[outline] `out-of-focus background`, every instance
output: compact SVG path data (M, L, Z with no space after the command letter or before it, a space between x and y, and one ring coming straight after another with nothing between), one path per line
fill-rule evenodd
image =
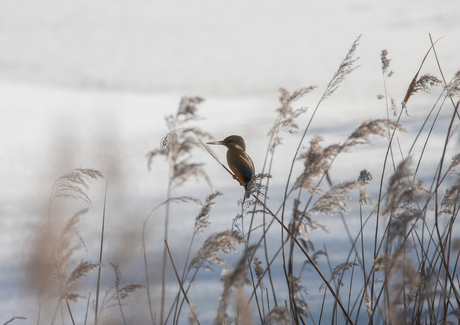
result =
M309 138L317 131L329 142L342 140L365 119L386 117L386 105L375 96L384 92L380 56L381 50L387 49L394 75L387 80L387 91L399 104L431 44L429 33L436 42L436 52L447 81L460 69L460 29L458 1L283 1L160 1L19 0L0 2L0 178L1 182L0 211L0 324L17 315L28 317L27 323L35 322L38 310L35 298L28 288L29 271L27 266L35 227L46 217L49 194L55 180L64 173L76 167L91 168L101 171L108 181L106 263L117 260L117 251L131 247L134 255L119 261L129 280L141 284L143 280L139 234L147 214L166 197L167 165L163 158L155 158L152 171L148 172L146 156L167 132L163 117L176 112L181 96L199 96L205 99L197 113L204 118L195 124L219 139L234 133L245 137L249 153L259 170L264 158L268 131L276 115L280 86L290 90L312 85L319 87L297 104L310 108L298 124L302 130L308 121L308 116L355 39L362 35L356 54L360 66L322 106L314 120ZM229 228L233 217L239 212L236 202L242 196L242 190L205 151L197 151L194 160L205 163L215 189L225 193L217 202L208 234ZM90 191L93 207L82 222L80 231L89 251L81 257L96 262L105 182L95 181ZM368 154L378 149L370 149L342 162L332 176L339 180L355 179L363 167L379 174L383 155ZM273 186L282 188L299 138L296 134L286 136L273 172ZM171 245L174 253L181 257L180 243L187 238L197 209L190 215L175 215L170 225L178 242ZM433 105L433 96L427 105L425 94L411 100L407 118L408 128ZM176 191L177 195L194 192L202 201L211 190L205 182L191 182ZM151 220L150 245L162 247L162 213ZM430 53L422 71L441 77L434 55ZM206 301L206 293L213 292L218 298L219 288L211 283L206 290L197 289L198 301ZM215 304L207 308L204 302L200 310L204 318L212 318ZM146 306L137 305L126 308L138 313L147 312ZM224 160L225 148L215 148L216 153ZM111 273L107 270L105 284L111 286ZM276 203L282 193L274 192L271 199ZM327 241L341 240L330 235ZM92 288L85 287L80 290L85 293ZM137 297L144 304L146 297Z

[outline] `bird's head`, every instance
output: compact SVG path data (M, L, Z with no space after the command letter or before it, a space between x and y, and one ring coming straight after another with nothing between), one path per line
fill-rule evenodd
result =
M209 142L207 144L219 145L223 145L227 147L229 149L234 149L232 148L238 149L244 151L246 150L246 147L244 139L240 136L236 135L232 135L225 138L225 139L221 141Z

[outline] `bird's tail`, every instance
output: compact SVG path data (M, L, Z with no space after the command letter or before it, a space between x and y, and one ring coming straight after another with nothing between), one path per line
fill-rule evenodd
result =
M250 187L252 179L250 181L246 182L245 189L245 197L248 198L250 197L251 191L250 192L251 186Z

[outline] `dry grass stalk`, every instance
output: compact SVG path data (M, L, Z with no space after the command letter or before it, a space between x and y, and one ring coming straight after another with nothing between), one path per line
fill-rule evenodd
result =
M246 325L250 325L254 324L253 319L253 315L251 306L248 302L247 298L245 294L242 286L237 288L236 307L237 311L237 315L236 320L237 324Z
M384 49L384 50L381 51L381 69L383 74L385 78L388 78L392 76L393 75L393 71L391 69L389 72L389 68L391 60L391 59L388 58L388 51Z
M69 267L72 262L72 256L78 247L72 245L72 239L75 235L78 222L80 217L88 211L88 209L82 209L67 221L61 233L57 239L54 249L53 263L55 263L53 269L54 279L61 285L60 299L66 299L70 289L74 288L77 279L84 275L79 271L84 271L79 267L81 264L84 269L88 270L85 265L80 263L69 276L67 276ZM95 265L93 264L89 264L89 271L93 269ZM71 285L68 288L66 284Z
M458 174L458 173L453 171L452 169L460 164L460 154L456 154L452 159L452 161L448 169L448 172L451 173Z
M195 304L190 304L190 310L191 308L188 318L188 324L191 325L198 325L197 318L198 317L197 308Z
M310 212L313 213L322 213L330 215L347 212L349 208L345 200L350 197L350 191L360 186L357 181L347 181L333 186L331 190L327 192L320 196L313 206Z
M61 299L68 300L76 301L80 298L84 297L69 291L74 290L78 287L77 280L87 275L95 268L99 266L98 264L94 264L87 261L81 261L73 271L67 279L65 283L65 289L63 293L61 293Z
M340 150L340 145L331 145L323 149L319 143L324 140L321 136L315 134L310 143L310 147L307 152L300 155L298 159L303 159L305 168L302 174L297 179L294 185L294 190L300 188L306 188L311 194L315 194L318 189L313 180L322 176L328 170L331 160Z
M72 312L68 301L76 301L83 296L74 291L79 287L78 281L89 274L98 265L87 261L80 261L71 271L71 267L75 262L73 256L79 247L73 240L76 236L86 249L85 244L77 229L79 219L89 210L85 207L70 217L58 230L59 220L64 217L56 212L63 213L58 207L61 202L56 199L75 199L80 200L90 205L91 201L87 192L90 188L90 182L104 177L98 170L78 168L64 174L55 181L52 188L49 201L48 218L48 224L45 229L41 229L38 241L31 261L34 271L33 280L39 287L39 310L38 323L39 323L43 304L57 298L57 305L53 317L53 322L57 315L58 308L61 301L65 301L72 323L74 323Z
M323 225L314 220L309 216L309 212L299 210L301 202L295 198L293 209L293 216L291 221L289 225L289 228L292 234L297 237L297 236L302 235L303 239L307 243L306 250L310 249L308 245L313 245L308 239L308 232L309 230L313 231L317 230L321 230L327 233L328 232L327 228Z
M387 312L391 322L397 323L406 321L408 315L406 311L406 307L417 294L420 294L420 290L423 289L422 280L419 275L416 268L412 265L410 261L406 260L401 250L393 255L390 268L386 270L386 274L389 299L389 309Z
M406 115L407 113L407 105L406 105L409 98L414 94L420 91L425 91L423 92L431 93L431 88L442 84L442 81L435 77L429 74L425 74L417 80L415 76L407 91L406 96L402 104L402 106L406 111Z
M287 132L292 133L297 131L298 127L296 119L307 110L305 107L294 109L291 104L303 96L311 91L317 87L309 86L311 87L306 87L296 90L291 93L283 88L279 88L280 94L279 99L281 106L276 111L278 115L273 125L270 129L268 135L274 136L274 145L281 143L281 138L277 136L280 132Z
M446 92L448 97L459 96L460 94L460 71L457 71L457 72L454 77L444 88Z
M123 320L123 323L126 324L126 322L123 311L122 306L121 300L128 298L130 293L134 292L139 289L145 289L145 285L133 284L127 285L120 288L121 280L123 276L119 268L119 267L118 263L115 263L109 262L113 269L114 269L115 277L115 288L116 292L112 295L117 297L116 298L118 302L118 306Z
M329 280L329 282L335 281L338 278L342 279L345 272L346 271L351 269L357 266L359 266L359 264L355 262L345 262L347 263L342 263L338 265L335 267ZM319 292L320 292L327 287L326 286L323 282L319 288ZM338 285L343 286L343 282L342 284L340 280L339 281Z
M159 154L167 156L169 168L169 177L167 191L167 201L171 196L171 192L173 188L181 186L193 176L196 178L204 178L212 189L212 185L206 173L202 167L202 164L190 162L191 153L194 148L201 148L202 143L199 137L203 137L212 138L209 134L201 131L201 129L189 127L189 123L200 118L197 114L197 105L204 100L199 97L183 97L180 102L179 107L175 115L169 115L165 119L169 133L160 140L160 147L151 151L147 154L148 162L148 168L150 169L154 157ZM166 275L167 250L165 245L163 250L162 269L162 281L160 315L160 323L164 323L164 313L166 297ZM144 261L147 285L147 290L152 324L155 323L150 299L148 274L147 265L147 259L145 251L145 242L143 239L144 255ZM170 203L166 203L164 234L164 243L168 242L169 223Z
M73 317L67 301L73 301L75 302L84 297L76 292L79 286L78 281L89 274L99 264L94 264L87 261L80 261L71 271L71 267L75 262L73 257L79 246L75 244L75 239L77 232L77 227L80 217L88 211L86 208L79 211L69 218L56 238L52 242L49 233L50 226L47 231L43 231L41 236L44 236L37 247L31 262L34 270L33 277L33 281L39 285L39 307L41 311L44 302L51 302L56 298L58 307L61 301L66 301L69 313L73 323ZM53 317L56 318L56 310Z
M165 242L165 244L169 258L175 274L178 283L180 287L180 289L189 307L189 309L195 320L199 325L200 323L196 315L194 312L194 308L192 307L187 295L187 294L184 289L183 284L179 276L179 274L176 267L167 242ZM166 319L166 323L167 321L169 319Z
M374 313L373 305L372 300L369 295L366 289L365 296L366 306L366 310L368 314L368 317L371 318L373 317Z
M225 260L217 255L219 253L230 254L236 251L235 245L244 242L243 237L236 231L227 230L223 232L213 234L208 238L200 249L195 255L192 260L189 266L189 269L194 268L198 269L202 267L207 262L211 264L220 264L225 265ZM208 265L205 269L212 270Z
M409 168L409 165L411 161L411 157L408 157L399 164L395 172L391 177L389 181L388 189L387 193L388 193L384 210L384 214L388 213L391 210L396 207L396 202L398 201L401 194L403 190L407 186L403 186L409 184L411 180L412 173Z
M214 324L219 325L224 323L228 321L227 308L230 302L232 288L236 288L237 292L241 291L244 285L251 283L248 277L248 267L247 262L253 255L256 248L255 246L251 246L247 248L237 264L232 270L223 269L221 281L223 282L224 289L220 297L220 302L216 318ZM243 314L248 315L249 311L244 309ZM246 322L251 320L245 320Z
M359 178L358 176L358 181L360 185L359 203L362 205L367 205L368 201L372 203L372 198L367 192L365 189L365 185L366 185L372 180L372 176L370 172L368 172L366 168L360 172Z
M218 196L222 195L222 193L216 191L211 194L206 198L205 202L202 207L200 212L196 218L195 217L195 222L194 235L198 234L204 230L210 223L208 220L210 211L212 207L214 204L214 199Z
M261 291L265 290L264 289L264 286L262 280L264 273L265 273L263 268L262 263L258 257L254 257L254 262L253 260L254 265L254 269Z
M89 185L92 180L97 180L104 177L99 171L91 169L86 169L78 168L70 171L58 178L53 187L51 195L51 201L57 198L72 198L85 201L87 204L91 205L91 201L87 193L86 193L89 189Z
M381 255L380 255L373 261L372 270L374 272L380 272L384 271L387 266L391 261L387 256Z
M195 137L199 136L203 138L211 139L211 134L203 132L197 128L191 128L181 127L172 130L160 140L160 148L152 150L147 154L148 160L148 168L150 169L153 162L153 158L159 154L169 157L172 170L171 180L174 187L179 187L185 183L192 176L197 179L201 178L205 179L212 188L209 178L202 167L204 164L190 162L191 152L194 148L201 148L201 142Z
M345 78L357 68L360 67L355 65L356 61L360 58L354 58L355 53L361 37L361 34L353 43L347 54L336 72L328 85L322 99L325 99L332 95L337 89Z
M344 145L346 149L347 148L360 144L371 144L369 137L371 135L375 135L380 136L386 138L388 134L388 128L392 131L398 130L401 131L405 131L400 124L395 122L384 119L377 119L373 120L364 122L356 129L354 131L347 140Z
M291 297L290 298L293 303L294 310L291 311L297 320L297 316L301 316L305 318L309 318L309 308L307 303L305 299L305 295L307 295L307 289L301 285L301 279L297 277L291 276L289 279L290 293Z
M402 103L403 108L407 108L407 103L410 98L414 93L415 85L416 85L418 76L423 66L426 59L427 59L428 55L433 48L434 51L434 45L437 41L433 43L431 39L431 35L430 34L431 46L430 48L425 55L424 59L423 59L419 68L417 72L413 78L406 92L405 98L404 99Z
M418 209L408 209L401 213L396 214L396 216L392 217L390 221L390 227L388 233L388 240L392 240L398 237L404 239L406 235L407 231L411 229L419 219L423 218L423 213Z
M283 307L274 307L267 316L264 325L272 324L289 325L290 323L290 319L288 311Z
M367 121L358 126L354 131L342 145L338 144L333 144L323 148L320 144L324 139L316 133L310 143L309 149L305 152L299 155L298 159L304 160L304 164L305 168L303 172L297 179L294 185L293 190L300 188L306 188L311 194L315 194L319 189L314 180L323 177L328 171L332 162L338 154L351 148L357 145L367 144L371 144L369 137L372 135L376 135L384 137L388 136L388 129L404 131L401 125L397 123L383 119Z
M444 196L442 200L442 205L444 209L442 211L443 213L452 214L454 209L457 205L460 200L460 182L458 181L453 185L445 190Z

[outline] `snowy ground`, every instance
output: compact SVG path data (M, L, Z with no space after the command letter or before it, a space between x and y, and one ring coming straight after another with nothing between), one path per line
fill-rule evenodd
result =
M322 106L314 120L309 138L317 131L330 143L343 140L362 120L386 117L385 102L376 100L376 95L384 92L380 68L380 51L388 49L394 76L387 80L388 93L400 103L430 44L429 33L437 41L436 50L447 81L459 70L460 30L458 1L330 1L315 3L303 1L227 2L205 1L41 1L0 1L0 177L2 184L0 203L1 228L0 233L0 324L17 315L29 318L23 323L36 323L37 303L29 294L26 267L34 227L46 213L48 198L53 182L66 171L78 167L98 169L109 179L106 264L117 259L117 251L131 245L136 255L119 261L128 281L144 282L138 237L145 215L165 198L167 163L157 159L152 172L148 172L145 156L167 131L163 117L176 111L181 95L199 95L206 99L198 113L206 118L197 124L218 139L236 133L245 137L249 153L258 167L263 163L268 131L274 119L280 86L292 90L312 84L319 87L298 103L311 109L299 123L301 129L306 126L309 115L355 38L363 34L357 52L360 66ZM198 152L196 157L205 163L216 189L224 193L217 201L207 234L229 228L233 217L239 212L236 202L241 196L241 190L210 156ZM380 176L385 140L375 140L376 146L364 148L339 160L331 176L337 180L355 179L363 167ZM100 221L105 183L97 182L90 191L94 205L80 226L88 248L86 259L97 260ZM287 135L275 163L271 203L276 207L300 135ZM201 317L210 320L220 289L218 271L211 282L204 275L196 293ZM411 140L437 97L436 93L412 98L409 107L410 117L403 117ZM178 206L172 223L178 243L188 240L197 208L185 221ZM332 235L317 234L317 239L338 247L346 240L336 219L322 220ZM192 182L176 194L193 194L202 199L211 191L204 182ZM162 245L160 218L152 222L150 246ZM431 53L422 72L441 76ZM145 313L145 297L137 297L138 301L131 309L133 313ZM181 261L181 249L180 245L171 248ZM425 158L428 167L433 167L434 154ZM224 159L225 149L216 148L216 152ZM107 285L111 285L111 273L106 271ZM451 113L447 110L440 119L447 119ZM401 142L406 153L409 143Z

